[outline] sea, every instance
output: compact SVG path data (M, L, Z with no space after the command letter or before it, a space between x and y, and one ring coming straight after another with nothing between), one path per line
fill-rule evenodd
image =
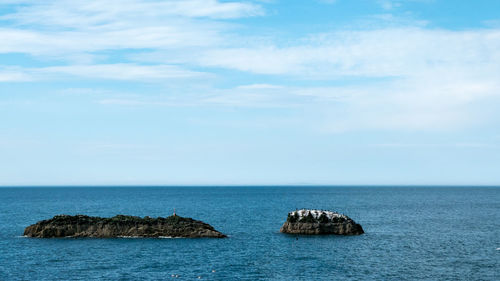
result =
M0 187L0 280L283 280L500 280L500 187L427 186L215 186L121 187ZM59 214L82 214L105 217L120 214L157 217L173 215L174 209L178 215L204 221L230 237L226 239L201 238L197 239L168 238L161 239L115 238L111 239L73 238L39 239L23 237L24 227ZM310 208L336 211L347 215L364 227L365 234L358 236L302 236L282 234L279 230L289 212L301 208Z

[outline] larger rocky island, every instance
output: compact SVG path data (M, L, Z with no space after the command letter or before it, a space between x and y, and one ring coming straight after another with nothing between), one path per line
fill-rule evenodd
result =
M297 210L289 213L286 221L281 228L279 232L293 234L302 234L313 235L326 234L349 235L359 235L364 233L364 232L361 226L345 215L330 211L301 209L303 210Z
M100 238L129 237L159 238L164 237L201 238L201 237L220 238L227 237L208 224L194 219L181 217L174 214L174 215L165 218L161 217L156 218L119 215L110 218L94 217L83 215L58 215L48 220L40 221L25 228L24 235L28 237L47 238L60 238L64 237L81 238L85 237Z

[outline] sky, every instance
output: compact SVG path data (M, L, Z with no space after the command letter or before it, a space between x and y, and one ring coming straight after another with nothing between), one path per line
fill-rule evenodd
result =
M500 180L500 1L406 0L252 0L245 1L199 0L46 0L0 0L0 185L295 185L320 184L343 185L499 185Z

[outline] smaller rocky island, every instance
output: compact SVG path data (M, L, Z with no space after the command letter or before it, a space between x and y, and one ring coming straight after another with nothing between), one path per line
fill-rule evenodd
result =
M194 219L181 217L174 214L174 215L165 218L161 217L156 218L119 215L109 218L94 217L83 215L58 215L48 220L40 221L25 228L24 235L28 237L45 238L60 238L64 237L77 238L89 237L94 238L138 237L147 238L160 238L164 237L181 238L200 238L204 237L213 238L225 238L227 236L219 232L208 224Z
M283 233L294 234L318 235L325 234L350 235L359 235L364 233L364 232L361 226L345 215L330 211L301 209L289 213L286 221L279 231Z

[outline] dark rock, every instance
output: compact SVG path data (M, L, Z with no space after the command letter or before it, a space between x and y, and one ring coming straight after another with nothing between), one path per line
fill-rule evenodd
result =
M288 213L287 221L283 225L280 230L281 233L314 235L325 234L350 235L359 235L364 233L362 227L347 216L333 212L318 210L307 210L303 209Z
M40 221L25 228L24 235L28 237L49 238L69 237L78 238L84 237L101 238L124 237L142 237L146 238L173 237L196 238L200 237L225 238L225 235L217 231L211 226L203 222L175 215L165 218L161 217L155 218L146 217L142 218L133 216L118 215L110 218L93 217L82 215L57 215L51 219Z

